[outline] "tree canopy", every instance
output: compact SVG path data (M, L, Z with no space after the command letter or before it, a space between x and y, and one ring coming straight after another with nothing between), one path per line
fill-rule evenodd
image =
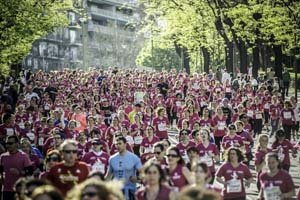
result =
M153 37L158 37L162 40L167 40L172 42L176 48L186 49L188 61L192 61L194 52L201 50L204 60L204 65L210 65L220 60L220 54L224 55L225 58L222 64L230 71L235 71L236 67L239 71L246 72L248 67L252 64L255 74L260 67L274 67L276 73L280 78L282 66L285 56L290 56L294 59L299 56L299 51L295 51L299 45L300 21L300 1L290 0L240 0L236 1L212 0L140 0L145 7L145 11L146 15L144 23L144 31L149 33ZM151 30L155 30L161 34L151 34ZM208 66L204 66L205 71L208 71ZM239 67L235 65L239 62Z
M72 9L73 4L72 0L8 0L0 0L0 19L0 70L0 74L7 74L9 70L9 65L22 61L22 58L28 54L34 41L52 31L56 28L68 24L67 15L67 11Z

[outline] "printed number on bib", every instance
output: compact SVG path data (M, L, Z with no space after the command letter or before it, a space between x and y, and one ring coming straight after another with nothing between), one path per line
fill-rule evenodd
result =
M102 162L96 161L98 162L95 162L93 166L92 165L92 169L95 171L98 171L103 174L105 173L105 168L104 164L100 163Z
M134 139L134 143L139 145L140 144L142 143L143 137L141 136L135 136Z
M165 123L161 123L159 124L158 125L158 130L161 131L166 131L166 124Z
M264 196L265 200L279 200L281 199L280 194L281 196L281 192L279 186L271 186L273 187L268 187L264 189Z
M227 193L237 193L242 192L242 185L241 180L237 179L233 179L229 181L228 180L227 187Z

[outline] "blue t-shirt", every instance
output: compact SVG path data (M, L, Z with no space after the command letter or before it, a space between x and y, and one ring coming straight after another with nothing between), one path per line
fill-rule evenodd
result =
M131 182L130 179L131 176L136 176L137 169L138 170L142 168L142 166L141 161L139 157L132 153L128 151L122 156L118 153L117 153L110 157L109 162L109 172L113 174L113 179L120 180L124 181L124 188L122 189L131 189L135 190L136 188L136 184Z

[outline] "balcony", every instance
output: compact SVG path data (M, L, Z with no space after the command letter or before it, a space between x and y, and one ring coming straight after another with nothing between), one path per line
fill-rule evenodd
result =
M131 16L118 13L117 13L113 11L101 9L94 6L91 6L89 12L90 10L91 14L104 17L113 19L115 20L124 21L128 22L126 21L132 20L132 17Z
M123 37L131 38L135 36L135 32L131 32L123 30L113 28L113 27L104 26L100 25L94 25L94 31L98 33L101 33L114 36Z
M138 7L138 3L137 0L88 0L88 1L96 3L106 3L112 5L120 5L125 6L127 5L131 7Z

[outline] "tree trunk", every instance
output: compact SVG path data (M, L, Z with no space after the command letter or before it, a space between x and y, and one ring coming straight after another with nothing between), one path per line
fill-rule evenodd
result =
M259 52L258 42L256 42L256 46L253 49L253 62L252 73L253 77L257 78L258 74L258 71L260 67L260 63Z
M190 74L190 59L187 48L182 47L180 46L175 42L174 41L175 50L177 54L178 54L181 59L183 59L183 68L185 69L186 73Z
M203 47L200 49L202 49L204 61L204 71L207 73L209 73L210 57L210 54L207 48Z
M248 58L246 45L244 41L240 40L239 39L237 46L239 51L240 63L240 69L241 73L247 73L248 63Z
M229 41L231 42L226 42L225 52L226 56L225 54L226 64L226 68L228 72L233 72L233 51L234 45L233 47L233 42Z
M275 71L274 66L271 60L272 54L272 48L269 46L265 46L265 62L266 66L265 64L264 69L265 72L267 67L268 68L270 67L274 69Z
M183 48L183 66L186 72L186 73L190 74L190 59L187 48Z
M280 79L282 79L282 70L283 72L282 63L282 55L283 57L282 50L282 46L280 45L274 45L273 48L274 53L275 57L275 67L274 65L275 76L279 78Z

